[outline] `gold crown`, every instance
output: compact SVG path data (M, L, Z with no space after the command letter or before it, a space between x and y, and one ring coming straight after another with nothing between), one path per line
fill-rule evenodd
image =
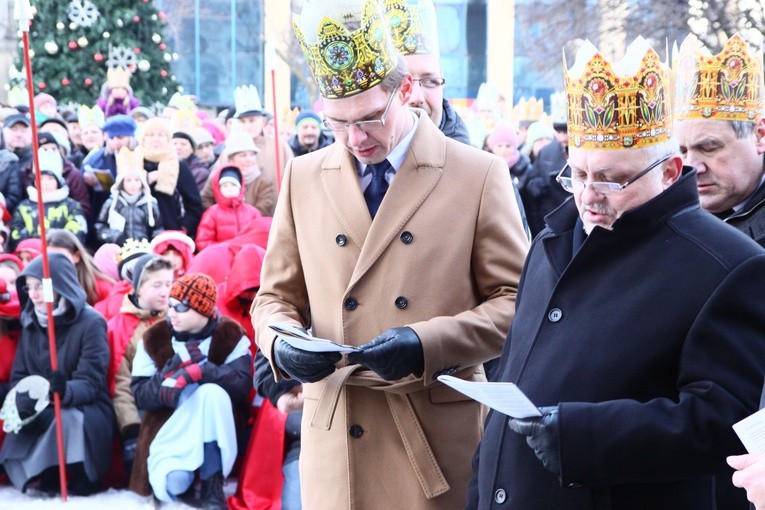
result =
M517 104L513 108L513 118L519 121L537 121L541 119L544 112L544 100L532 97L527 100L526 98L521 98Z
M116 169L118 175L130 172L131 173L137 173L142 176L145 176L147 172L144 168L143 161L143 155L138 151L132 151L126 147L122 147L116 155Z
M152 253L151 246L147 239L140 239L128 238L123 245L120 251L115 258L117 263L119 264L138 255L147 254Z
M78 109L78 122L82 128L89 125L94 125L100 128L102 128L105 122L104 112L96 105L91 108L85 105L81 105Z
M127 69L119 68L109 68L106 73L107 77L107 85L109 89L118 88L123 88L128 89L130 85L129 86L131 74Z
M377 85L395 68L398 56L393 46L389 32L381 17L377 0L364 0L360 20L357 13L346 12L339 21L323 15L317 27L310 18L317 18L319 12L326 11L325 2L317 1L305 1L301 15L293 17L293 27L321 95L325 98L333 99L347 97L360 93ZM305 39L304 32L313 34L315 29L316 41Z
M763 66L761 53L749 48L739 34L735 34L726 43L719 54L713 56L699 41L695 36L689 35L682 44L674 60L674 67L676 83L675 120L706 119L744 121L754 122L763 115L763 102L765 98L763 83Z
M383 5L385 18L388 23L395 47L401 55L433 54L437 56L439 53L438 36L435 9L431 0L419 0L414 6L408 0L385 0Z
M664 142L670 139L672 121L669 90L670 74L668 66L660 62L659 56L642 37L638 37L628 48L622 60L612 66L588 40L580 49L574 65L569 71L564 57L564 73L566 90L568 97L568 132L574 147L586 149L616 149L644 147Z

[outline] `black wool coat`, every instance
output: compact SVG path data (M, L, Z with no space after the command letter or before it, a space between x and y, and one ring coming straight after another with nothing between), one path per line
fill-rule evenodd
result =
M695 172L687 169L678 182L645 204L623 215L609 231L596 226L572 258L578 214L571 199L547 217L548 226L532 244L521 281L516 314L501 358L498 380L513 382L538 406L559 406L561 479L544 469L523 437L509 430L506 416L492 411L487 419L485 435L476 455L467 508L527 510L656 509L714 510L714 475L726 469L725 456L744 452L730 425L758 410L765 357L765 250L739 232L727 226L699 207Z

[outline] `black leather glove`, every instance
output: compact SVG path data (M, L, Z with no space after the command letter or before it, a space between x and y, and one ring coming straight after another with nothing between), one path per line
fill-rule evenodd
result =
M559 415L557 406L540 407L541 417L519 418L510 418L508 424L510 429L517 433L527 436L526 441L547 470L559 476L561 471L559 445Z
M342 358L341 354L334 352L309 352L294 347L282 340L277 340L274 349L275 362L278 367L286 373L293 379L306 383L316 382L323 379L331 374L335 371L335 364Z
M390 381L400 379L411 374L418 376L422 374L424 367L424 356L421 342L415 331L408 327L391 328L370 342L361 346L361 351L350 353L347 360L351 364L360 364L372 370L385 380Z
M50 385L49 393L52 398L55 393L59 394L60 398L63 399L65 395L66 391L67 381L66 377L63 372L56 370L51 372L48 378Z

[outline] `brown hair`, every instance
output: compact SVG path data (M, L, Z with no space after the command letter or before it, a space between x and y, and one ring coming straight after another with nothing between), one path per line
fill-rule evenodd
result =
M92 257L74 234L66 230L60 229L52 229L47 232L46 241L48 246L65 249L72 254L78 254L80 259L75 265L77 272L79 282L86 294L88 304L93 305L98 301L98 296L96 287L97 279L105 280L110 283L117 283L113 279L100 270L95 264Z

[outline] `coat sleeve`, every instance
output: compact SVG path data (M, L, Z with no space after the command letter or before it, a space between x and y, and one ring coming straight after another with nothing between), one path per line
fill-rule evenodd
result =
M7 210L13 213L18 205L24 197L24 190L22 184L21 174L16 169L18 159L9 165L11 168L6 169L7 174L6 179L6 186L3 192L5 198Z
M192 174L185 162L180 162L179 174L177 188L183 200L185 214L181 220L187 235L193 239L196 235L197 227L203 211L200 195Z
M231 398L232 402L246 403L252 386L252 360L249 351L250 340L246 337L242 337L239 344L244 346L244 354L232 359L227 360L223 365L217 365L209 360L202 365L202 383L213 383L218 385L226 391Z
M65 224L64 229L69 231L76 235L84 245L87 233L87 220L86 220L81 207L79 203L73 200L72 200L68 209L68 216Z
M253 205L256 207L263 216L273 216L277 197L276 194L276 188L273 182L269 179L261 176L258 180L261 180L257 196Z
M261 271L261 287L251 307L251 316L259 349L271 363L272 370L278 381L282 379L281 371L274 364L272 352L276 336L268 327L269 324L284 322L306 328L310 324L308 296L297 241L297 237L292 210L291 187L291 175L294 159L286 167L279 199L277 203L269 239L269 246L277 246L279 250L271 249L266 252Z
M216 203L211 183L211 179L213 174L211 173L206 182L201 192L201 199L203 207L206 209L210 207Z
M113 400L118 426L120 431L124 431L127 426L140 424L140 419L134 398L130 388L131 380L132 359L135 355L135 345L131 343L127 347L119 367L115 376L115 393Z
M81 335L81 352L74 371L67 382L66 394L62 400L62 405L69 407L79 406L94 402L104 390L109 360L109 352L107 340L107 329L106 320L88 306L81 315L82 324L78 324L77 334Z
M476 365L499 355L514 315L516 294L529 243L519 212L507 167L500 158L493 158L485 174L479 203L475 204L477 208L477 220L473 237L471 268L475 288L482 301L477 306L453 316L441 316L408 325L418 334L423 346L425 365L423 374L424 384L431 384L439 372L448 367Z
M110 228L108 221L109 211L114 197L109 197L103 205L95 223L95 227L98 239L103 243L117 243L122 233L120 231Z
M153 239L157 235L163 232L164 230L162 226L163 225L162 220L161 213L159 209L158 202L152 197L150 208L151 206L154 218L154 227L149 226L147 225L149 234L150 234L149 240Z
M195 243L198 251L200 251L209 245L214 244L217 240L217 228L215 220L215 213L216 209L214 207L206 210L203 214L198 227Z
M258 394L269 400L276 408L278 399L293 388L302 384L298 381L284 379L277 382L275 380L268 361L258 349L255 357L254 368L255 373L253 381Z
M763 368L765 364L765 295L761 292L762 276L765 272L765 255L757 255L733 269L710 296L687 333L679 359L677 385L678 396L655 398L645 402L625 399L595 403L573 402L560 404L560 448L563 485L578 483L584 486L615 485L622 483L657 483L675 481L681 473L683 477L700 476L725 471L727 455L745 453L732 428L734 423L757 411L763 384Z

